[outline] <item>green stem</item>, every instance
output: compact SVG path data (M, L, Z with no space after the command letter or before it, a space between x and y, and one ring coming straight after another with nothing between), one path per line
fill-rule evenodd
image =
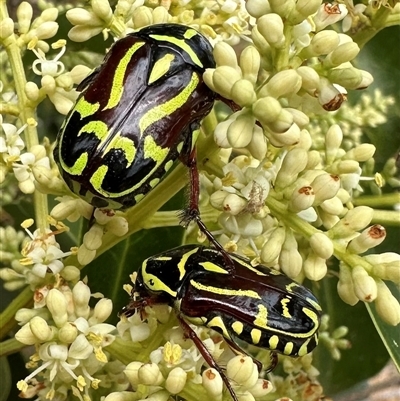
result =
M283 48L277 49L275 49L275 53L273 65L275 66L275 70L278 72L287 69L289 62L289 53L290 45L292 38L291 31L292 33L292 26L287 24L284 27L285 44Z
M372 218L372 223L376 224L378 223L383 225L384 226L392 226L399 227L400 225L400 215L399 211L378 210L374 209L373 220Z
M374 208L383 207L392 207L395 205L400 203L400 193L396 192L387 194L383 194L378 196L370 195L372 196L362 196L354 199L353 201L354 205L358 206L362 205L367 206Z
M3 41L3 42L9 61L15 83L15 87L19 103L19 117L23 124L27 124L31 119L36 121L36 117L34 109L30 107L25 92L26 78L21 56L21 52L17 42L16 35L14 33ZM48 213L47 196L36 190L33 195L35 208L35 218L37 227L43 231L48 227L47 218ZM28 151L35 145L39 143L36 127L29 123L25 131L25 139ZM6 5L5 0L1 0L0 5L0 21L9 17Z
M19 114L20 111L18 107L12 104L7 103L3 102L0 102L0 114L5 114L12 115L16 117L20 115Z
M0 356L6 356L21 351L26 345L21 343L14 338L12 338L7 340L0 343Z

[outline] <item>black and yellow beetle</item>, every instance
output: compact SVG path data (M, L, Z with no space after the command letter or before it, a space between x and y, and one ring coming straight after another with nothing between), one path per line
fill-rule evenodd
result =
M201 119L211 111L217 96L204 82L202 76L206 68L216 68L211 45L204 36L192 28L177 24L158 24L141 29L119 40L111 47L102 64L91 73L77 88L81 93L74 107L68 115L58 135L54 158L65 181L70 189L94 206L118 209L126 209L136 204L152 189L156 186L178 158L190 169L191 194L189 208L181 215L184 223L196 220L200 228L215 245L220 246L200 220L198 207L199 179L196 161L195 144ZM221 99L231 106L229 100Z
M193 340L207 363L219 372L233 399L237 401L237 397L228 379L189 324L206 326L220 333L235 352L247 354L237 345L237 339L272 351L272 362L269 371L275 367L277 361L276 352L293 357L302 356L314 349L318 341L318 331L320 324L321 308L315 296L305 287L293 281L284 274L261 265L252 266L249 260L236 254L229 254L234 266L235 275L230 274L226 267L226 262L223 255L213 248L195 245L184 245L149 258L144 261L138 273L132 295L132 300L121 312L127 316L133 315L137 309L144 317L144 307L158 304L169 304L174 310L186 336ZM258 367L262 367L261 363L254 360Z

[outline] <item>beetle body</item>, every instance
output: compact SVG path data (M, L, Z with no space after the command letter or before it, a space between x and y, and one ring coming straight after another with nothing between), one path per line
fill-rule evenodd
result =
M307 288L295 282L282 273L260 265L253 267L247 259L234 254L229 254L233 261L235 274L229 274L224 257L216 249L193 245L182 246L147 259L139 270L134 291L139 294L139 301L132 301L137 306L141 298L150 304L159 303L168 303L184 320L197 325L204 325L221 333L231 344L235 344L238 339L257 346L269 349L276 352L295 357L305 355L314 349L317 344L321 310L317 300Z
M201 119L211 111L216 95L203 82L202 75L206 68L215 68L211 44L202 35L192 28L176 24L161 24L144 28L117 41L111 48L100 67L94 70L78 87L81 93L74 107L67 117L59 133L54 155L62 176L71 190L96 207L127 208L136 204L162 179L177 158L189 165Z

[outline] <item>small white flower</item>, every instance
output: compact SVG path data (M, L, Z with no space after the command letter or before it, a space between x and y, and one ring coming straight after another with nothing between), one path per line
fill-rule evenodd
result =
M65 253L57 247L53 245L51 245L45 249L38 247L28 254L27 257L31 259L32 263L33 263L32 272L36 275L43 278L49 269L54 274L58 273L63 269L64 265L59 259L69 255L70 253Z
M0 125L4 133L0 137L0 154L3 154L3 157L6 163L9 156L11 158L19 156L22 149L26 146L20 136L20 135L24 130L27 126L27 123L18 129L15 125L7 123L3 123L3 118L0 114Z
M65 40L60 42L61 47L53 44L53 48L57 47L61 49L58 54L51 60L47 60L44 52L40 49L31 48L37 58L32 65L32 69L34 73L41 76L48 75L55 77L62 74L65 68L63 63L59 60L63 55L66 51ZM40 68L37 67L40 66Z

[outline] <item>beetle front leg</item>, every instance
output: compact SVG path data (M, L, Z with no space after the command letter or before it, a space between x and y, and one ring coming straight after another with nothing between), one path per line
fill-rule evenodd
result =
M234 401L239 401L227 377L204 344L187 322L181 317L179 313L177 313L177 317L180 323L186 337L192 340L208 365L216 370L220 374L221 378L225 384Z

